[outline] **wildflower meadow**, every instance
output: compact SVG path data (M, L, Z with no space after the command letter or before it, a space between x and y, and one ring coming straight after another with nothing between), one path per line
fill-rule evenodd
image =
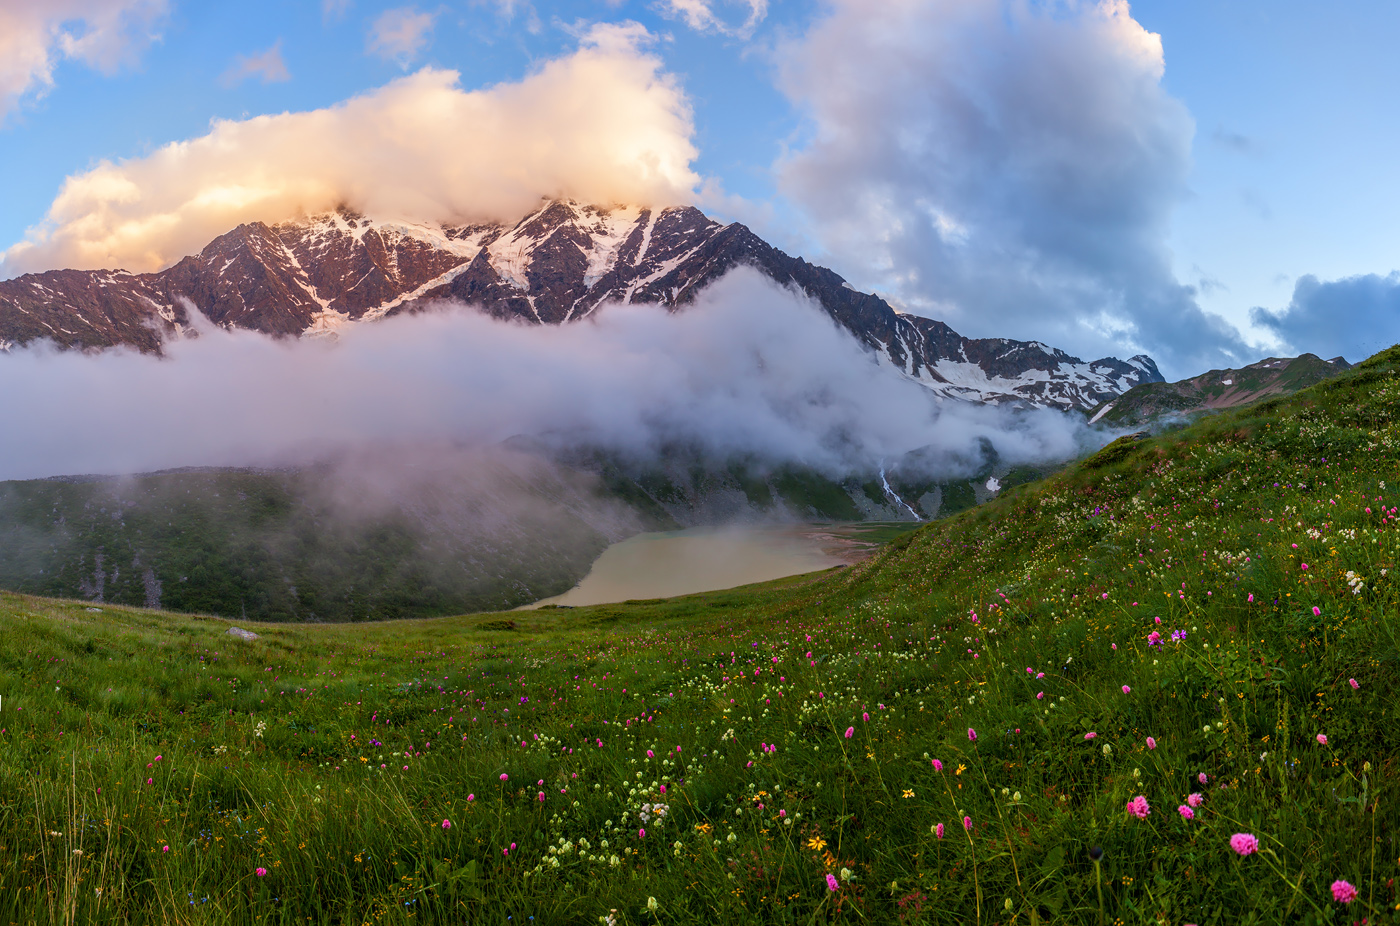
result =
M1400 349L1392 349L1333 381L1148 439L1125 437L1067 470L899 539L859 566L682 599L366 625L261 625L256 640L234 638L226 620L6 595L0 603L0 923L573 923L1189 924L1400 923L1400 647L1396 567L1400 506Z

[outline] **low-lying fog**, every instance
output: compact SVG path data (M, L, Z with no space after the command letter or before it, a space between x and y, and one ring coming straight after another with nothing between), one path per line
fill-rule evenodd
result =
M195 336L173 341L162 358L119 349L90 355L41 346L0 354L0 481L77 474L130 474L184 467L257 467L301 470L297 490L323 536L340 538L348 551L370 549L386 524L413 533L415 553L396 569L434 568L467 604L482 581L515 588L516 604L532 589L582 573L601 547L670 519L659 507L646 516L606 490L597 467L574 468L582 448L643 471L675 450L720 472L737 459L753 474L795 465L839 481L903 458L934 479L971 476L995 454L1003 466L1070 458L1099 442L1079 417L1051 411L1019 412L938 400L878 362L817 305L749 270L738 270L708 289L695 304L673 313L655 305L605 307L588 320L558 327L502 322L462 305L343 328L335 338L286 340L205 325ZM650 597L739 584L822 568L833 561L778 535L728 534L653 539L615 547L573 597ZM73 532L56 509L34 522L4 527L12 533ZM278 562L278 536L254 536L255 513L228 513L248 521L247 539ZM153 546L140 566L159 580L173 542L165 554ZM90 559L94 536L69 538L75 564ZM742 512L742 517L802 517L800 506ZM116 517L145 510L114 486ZM682 518L682 524L707 523L738 516L734 512ZM626 591L606 591L610 575L629 575ZM528 562L526 551L547 550L549 563ZM37 571L11 563L17 582Z
M552 446L599 445L642 457L667 444L693 445L720 459L735 455L798 463L834 474L864 469L922 447L927 466L949 476L970 473L981 465L988 442L1008 464L1072 457L1092 440L1080 420L1052 411L1016 412L956 403L936 404L924 390L881 366L810 301L745 268L731 273L678 313L652 306L609 305L584 322L555 327L498 321L463 306L444 305L440 311L344 327L337 339L276 340L257 333L214 329L169 344L164 358L118 349L93 355L38 347L0 355L1 480L78 473L132 473L176 467L297 464L368 444L450 443L479 448L524 435Z

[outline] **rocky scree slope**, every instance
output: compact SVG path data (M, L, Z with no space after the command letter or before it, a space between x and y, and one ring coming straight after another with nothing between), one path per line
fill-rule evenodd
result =
M654 209L548 201L515 224L443 225L378 220L345 210L278 224L247 223L214 240L201 251L158 273L58 270L0 281L0 350L46 338L62 347L90 350L126 345L153 353L197 324L191 308L221 327L251 329L278 336L316 336L352 324L427 308L446 298L475 305L496 317L557 325L586 317L608 302L659 304L673 310L692 302L700 290L736 266L747 265L808 295L884 363L941 397L1022 407L1092 408L1140 384L1164 380L1150 356L1084 361L1038 342L965 338L940 321L898 312L878 296L858 292L836 273L776 250L742 224L720 224L693 207Z

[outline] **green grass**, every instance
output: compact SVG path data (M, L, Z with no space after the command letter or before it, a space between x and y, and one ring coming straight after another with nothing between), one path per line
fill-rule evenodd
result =
M229 638L221 620L7 595L0 600L0 922L223 923L863 923L1396 923L1400 861L1400 598L1395 583L1400 484L1400 349L1295 396L1220 415L1006 492L995 501L897 538L867 564L741 589L663 601L348 626L260 625L252 643ZM1262 850L1242 857L1229 848L1232 834L1253 833ZM1336 903L1328 886L1341 878L1358 888L1356 903ZM1140 794L1152 808L1141 820L1125 809ZM1199 793L1192 820L1177 811Z

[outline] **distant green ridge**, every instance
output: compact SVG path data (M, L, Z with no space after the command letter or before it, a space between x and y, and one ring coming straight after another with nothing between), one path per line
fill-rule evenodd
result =
M1188 416L1246 405L1272 396L1291 394L1350 368L1350 364L1342 357L1323 360L1310 352L1293 358L1268 358L1239 369L1214 370L1179 382L1141 384L1087 412L1091 422L1113 427L1130 427L1145 424L1170 416Z

